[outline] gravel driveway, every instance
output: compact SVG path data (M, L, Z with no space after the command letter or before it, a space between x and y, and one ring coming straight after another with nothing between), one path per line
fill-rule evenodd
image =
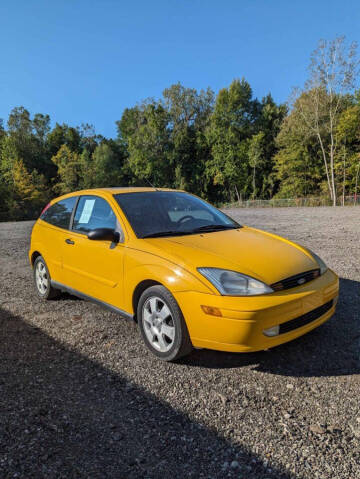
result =
M26 253L32 222L0 223L0 478L228 478L256 479L305 478L358 479L360 474L360 208L331 208L235 209L226 212L243 223L279 233L314 249L341 277L341 295L336 316L318 329L295 341L266 352L243 354L197 351L177 364L160 363L145 349L134 324L96 306L68 295L57 300L41 303L35 295Z

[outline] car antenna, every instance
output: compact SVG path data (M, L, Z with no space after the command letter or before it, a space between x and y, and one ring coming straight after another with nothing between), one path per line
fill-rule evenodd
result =
M158 188L153 185L148 178L144 177L145 181L153 188L157 191L159 191Z

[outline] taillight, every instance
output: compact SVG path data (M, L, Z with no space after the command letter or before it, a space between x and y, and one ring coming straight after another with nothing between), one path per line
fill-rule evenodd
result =
M40 214L40 217L44 214L51 205L51 203L48 203L43 209Z

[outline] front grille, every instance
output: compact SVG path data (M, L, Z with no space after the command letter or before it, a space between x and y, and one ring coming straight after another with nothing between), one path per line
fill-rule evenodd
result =
M307 313L294 319L281 324L280 325L280 329L279 334L283 334L304 326L314 321L322 316L332 308L333 304L333 300L330 301L315 309L310 311Z
M320 270L318 269L313 270L298 274L285 279L270 285L274 291L278 291L290 289L304 284L315 279L320 275Z

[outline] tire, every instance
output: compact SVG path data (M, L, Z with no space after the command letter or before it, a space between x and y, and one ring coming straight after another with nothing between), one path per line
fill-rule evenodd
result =
M160 285L156 285L145 290L141 296L137 308L138 325L145 344L152 353L159 358L165 361L174 361L190 353L193 348L184 318L180 309L174 297L166 288Z
M59 290L56 289L51 286L51 278L45 261L42 256L38 256L35 261L33 267L33 271L35 287L38 296L43 300L48 300L53 299L57 297L61 294Z

